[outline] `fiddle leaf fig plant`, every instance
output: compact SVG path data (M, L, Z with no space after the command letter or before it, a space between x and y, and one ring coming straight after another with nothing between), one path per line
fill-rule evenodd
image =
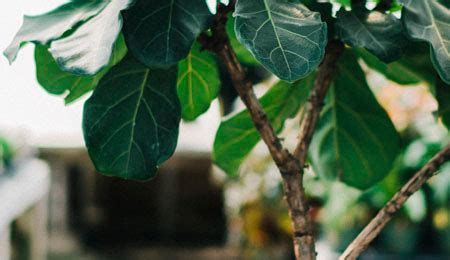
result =
M325 180L335 180L360 189L370 188L391 172L395 161L402 150L400 137L388 114L378 101L367 82L365 68L377 71L390 80L402 85L427 84L439 104L438 117L449 127L450 67L450 2L446 0L370 0L338 0L330 1L308 0L236 0L226 1L204 0L72 0L50 12L36 16L25 16L22 26L4 53L10 62L14 61L22 45L28 42L36 44L35 56L38 81L49 94L62 95L68 104L93 91L84 106L83 131L89 154L98 171L103 174L133 180L149 180L157 174L159 168L176 150L180 120L193 121L207 111L214 99L222 99L220 90L231 84L244 104L245 109L226 118L219 127L212 154L215 163L231 177L237 178L242 173L241 165L259 142L263 141L280 172L292 223L294 248L297 259L312 259L316 258L313 228L302 180L305 166L310 165L313 172ZM300 119L300 133L297 147L291 151L279 136L287 120ZM254 92L254 81L249 75L248 68L264 69L272 75L261 83L271 88L259 99ZM363 234L341 259L354 259L371 240ZM438 160L429 162L435 169L449 159L444 148ZM404 201L394 197L395 210L381 219L387 221ZM407 199L418 185L402 189Z

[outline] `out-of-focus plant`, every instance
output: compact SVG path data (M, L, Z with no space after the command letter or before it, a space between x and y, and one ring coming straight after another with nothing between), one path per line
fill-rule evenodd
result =
M326 203L320 214L323 234L328 240L333 243L337 251L344 250L346 246L374 215L398 190L422 165L418 161L428 161L440 148L440 144L419 139L413 141L408 147L405 152L397 161L393 172L379 184L367 191L363 192L331 182L325 190L329 191L326 196L322 197ZM450 251L448 240L450 224L449 220L450 204L450 164L446 164L436 177L410 198L395 220L386 227L374 244L375 248L380 249L384 253L415 254L438 253L444 254ZM340 194L339 200L335 199L333 194Z
M392 171L383 181L366 191L362 191L339 183L322 181L310 170L305 177L308 198L313 206L313 218L317 225L321 239L330 243L336 252L344 250L346 246L371 219L378 210L396 193L403 183L436 153L447 138L441 135L444 140L438 139L434 136L428 136L424 137L416 133L404 138L407 143L404 153L397 159ZM404 255L413 254L446 254L450 252L450 246L448 242L450 238L450 164L445 164L438 175L425 185L423 189L413 195L395 219L385 229L374 243L373 247L379 253ZM289 232L287 213L287 206L282 201L283 191L281 186L272 174L275 170L272 164L267 164L266 155L254 154L247 164L248 170L242 179L242 183L232 183L229 192L242 195L239 199L243 204L238 205L243 224L243 228L241 232L242 246L248 257L256 258L274 254L277 248L282 248L287 241L277 239ZM428 125L428 130L422 129L423 133L439 131L443 128L436 124ZM411 129L417 122L411 122L410 128L406 129L403 133L417 132Z
M12 147L8 141L4 138L0 136L0 172L2 172L2 169L8 168L12 163L14 153Z

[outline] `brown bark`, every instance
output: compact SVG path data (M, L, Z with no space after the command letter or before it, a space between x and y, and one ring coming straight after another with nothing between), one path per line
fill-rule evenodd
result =
M294 152L294 156L299 159L301 165L305 165L309 145L311 141L322 110L325 97L331 83L336 66L336 64L344 49L344 45L340 41L329 42L326 50L326 54L324 60L319 68L314 87L311 91L306 110L306 116L302 124L299 139L299 143Z
M246 106L256 128L259 132L280 172L282 177L285 196L288 206L293 229L293 238L295 254L297 259L316 259L313 225L309 212L308 204L303 187L303 175L308 151L323 105L324 99L331 83L337 62L344 49L344 45L338 41L333 41L328 44L324 60L319 68L316 80L308 101L305 118L302 122L298 145L293 154L283 147L253 90L252 82L247 78L246 72L240 63L231 47L225 28L228 13L233 10L235 1L232 0L229 6L220 6L216 16L211 36L204 33L199 37L199 41L205 49L215 53L225 65L232 79L234 85L241 99ZM413 177L378 214L352 243L339 259L354 259L361 254L411 195L417 191L433 174L442 164L450 159L450 144L438 154ZM390 1L383 1L383 3L390 3Z
M248 79L244 69L238 60L231 46L224 27L226 20L226 15L219 12L216 16L216 24L213 28L213 37L202 35L199 40L205 48L215 53L222 61L225 65L232 79L234 86L249 112L256 128L259 132L279 170L282 176L285 195L286 200L288 204L293 230L294 249L297 259L315 259L316 254L315 249L313 233L313 225L308 210L307 202L302 183L302 175L303 169L295 158L283 147L254 92L252 82Z
M250 114L256 128L259 132L262 139L268 147L270 153L282 176L285 198L287 202L293 229L293 238L295 255L297 259L315 259L316 257L314 236L313 232L314 226L309 213L308 203L303 186L303 171L305 160L299 160L287 150L282 145L260 103L254 92L252 83L248 78L245 71L232 48L227 34L225 28L228 13L232 11L234 6L232 2L229 6L220 6L217 14L216 14L211 36L204 33L199 37L199 41L205 49L215 53L222 61L226 67L232 79L233 84L243 102L246 106ZM310 138L301 146L304 151L300 151L306 154L314 128L322 107L323 99L330 83L336 61L343 49L343 44L334 42L329 45L329 50L319 72L318 78L316 81L308 111L314 115L307 115L308 120L314 121L304 130L304 135Z
M381 209L378 213L351 244L347 248L340 258L340 260L349 259L356 259L380 233L385 226L399 210L409 197L420 189L436 172L444 163L450 160L450 145L448 145L436 155L418 172L402 187L386 205L385 207Z
M297 259L315 259L316 254L315 249L313 233L313 224L310 217L302 182L303 170L298 160L283 147L254 92L252 83L248 79L245 72L231 48L229 42L224 42L221 50L216 52L225 64L232 78L233 83L241 99L246 106L250 114L256 128L259 132L262 139L265 143L282 176L285 196L289 209L293 230L294 247Z
M230 44L226 42L223 47L217 54L224 62L232 78L233 83L241 99L247 107L256 128L259 132L280 172L282 176L285 195L288 206L293 228L294 247L297 259L315 259L315 250L313 232L313 224L310 217L308 209L307 202L302 183L303 169L298 162L282 145L266 115L254 92L252 83L247 79L246 74L231 48Z

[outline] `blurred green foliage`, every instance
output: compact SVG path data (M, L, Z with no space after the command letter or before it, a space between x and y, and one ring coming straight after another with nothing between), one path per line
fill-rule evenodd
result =
M5 168L10 166L11 165L14 153L14 152L11 145L10 144L6 139L0 136L0 170L5 167Z

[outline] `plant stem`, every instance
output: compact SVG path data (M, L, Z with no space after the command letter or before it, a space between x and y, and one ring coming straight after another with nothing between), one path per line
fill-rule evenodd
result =
M338 60L344 50L344 46L342 42L334 41L328 44L325 57L320 67L319 68L314 87L310 94L306 110L306 116L301 126L299 142L294 152L294 156L299 160L301 165L305 165L308 149L310 144L324 104L325 97L331 83L336 66Z
M313 224L309 213L306 196L303 187L303 169L300 165L298 160L283 147L254 92L252 83L248 79L242 67L231 48L230 43L225 43L222 48L217 54L225 64L232 78L233 83L241 99L246 106L250 114L256 128L259 132L280 172L282 177L285 196L288 206L293 229L294 248L297 259L315 259L316 254L315 249L313 231Z
M233 84L241 99L247 108L255 126L268 149L282 176L285 198L287 202L293 230L294 251L297 259L311 260L316 258L315 245L313 230L314 226L309 213L309 208L303 185L303 177L305 160L299 160L283 147L259 101L254 92L252 83L248 78L245 70L242 66L231 46L225 27L228 14L234 7L234 0L228 6L220 5L216 15L211 36L204 33L198 39L204 48L214 53L221 59L232 79ZM323 101L334 70L335 64L344 47L342 43L333 42L329 44L329 48L318 75L310 102L307 118L312 121L303 133L309 139L303 142L301 153L306 153L321 110Z
M204 34L199 37L199 42L207 49L215 53L224 63L232 79L233 84L243 102L246 106L250 114L254 124L268 148L273 159L279 169L282 176L285 196L288 206L293 229L294 250L297 259L315 259L316 255L313 232L313 224L309 212L306 197L302 183L303 169L298 160L283 147L254 92L252 83L247 77L246 72L237 58L231 46L225 27L228 12L232 10L229 6L221 6L215 18L215 23L212 29L213 35L211 36Z
M399 210L409 197L419 190L436 172L444 163L450 160L450 145L448 145L437 154L419 171L410 179L378 213L351 244L347 248L344 253L340 256L339 260L350 259L356 259L380 233L385 226Z

